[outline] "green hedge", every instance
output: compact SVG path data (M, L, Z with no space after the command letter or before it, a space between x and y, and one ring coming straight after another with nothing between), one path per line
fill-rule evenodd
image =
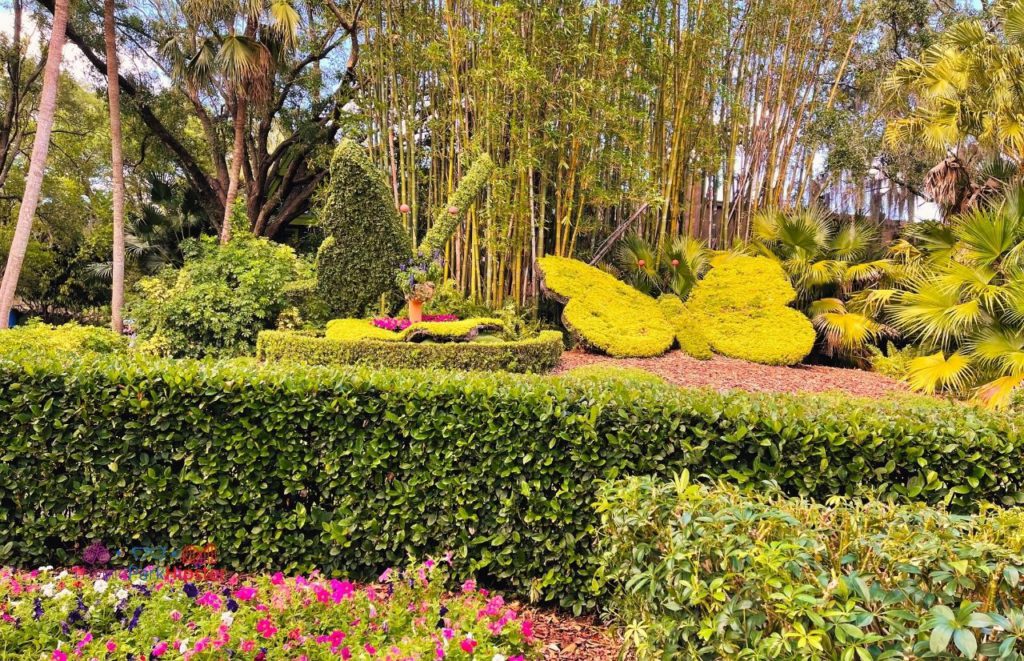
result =
M627 645L638 659L812 659L849 660L974 657L977 651L989 658L1019 659L1024 647L1018 629L1024 600L1021 578L1024 568L1024 509L993 508L975 516L958 516L920 505L893 505L875 501L820 504L769 494L743 493L728 485L709 487L692 484L684 474L670 483L639 477L607 484L598 498L602 513L600 578L613 588L610 610L627 631L645 633L628 637Z
M265 331L260 334L257 343L257 355L260 360L300 363L311 365L361 365L390 368L430 368L471 371L476 370L527 373L544 373L557 366L563 349L562 333L555 331L544 331L534 338L516 341L417 343L369 339L352 341L333 339L286 331Z
M981 500L1019 499L1024 473L1017 419L920 398L875 403L828 397L751 395L688 391L632 380L303 367L292 364L269 367L115 357L88 357L70 363L44 359L0 360L0 565L67 564L94 538L116 547L216 542L224 566L254 570L320 567L355 574L451 549L465 569L511 588L570 605L594 605L590 592L598 516L594 508L599 481L629 474L669 475L682 470L758 483L776 479L787 492L822 497L871 491L971 509Z
M126 338L107 328L91 326L83 326L73 322L58 326L53 326L35 322L0 332L0 356L21 351L42 352L47 351L71 353L92 352L107 354L122 352L128 350L128 342Z

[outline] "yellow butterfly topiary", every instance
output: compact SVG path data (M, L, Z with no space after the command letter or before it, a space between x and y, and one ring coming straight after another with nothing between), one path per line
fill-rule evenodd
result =
M796 299L796 293L779 263L766 258L730 254L719 257L708 275L696 285L685 307L692 314L694 326L702 330L715 352L729 357L770 365L793 365L802 361L813 349L816 334L809 318L787 305Z
M544 279L544 284L549 294L566 303L562 322L588 346L615 357L651 357L663 354L671 348L675 335L673 328L665 318L655 300L618 280L614 276L577 260L551 256L537 260Z

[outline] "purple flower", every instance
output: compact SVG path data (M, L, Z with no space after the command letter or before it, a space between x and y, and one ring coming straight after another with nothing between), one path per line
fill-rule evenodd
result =
M193 584L189 582L186 582L183 587L183 591L190 599L194 599L198 596L199 592L198 588Z
M111 555L104 545L98 541L95 541L84 550L83 555L83 559L86 564L94 566L104 565L111 560Z
M37 597L34 601L33 616L35 620L41 619L44 613L41 598Z
M131 619L126 627L128 631L133 631L138 625L138 621L143 611L144 607L143 605L139 605L135 610L133 614Z

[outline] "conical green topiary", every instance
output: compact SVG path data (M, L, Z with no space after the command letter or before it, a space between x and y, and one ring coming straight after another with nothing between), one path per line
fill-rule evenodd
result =
M317 258L317 292L333 317L358 317L378 308L381 295L395 293L395 274L401 263L409 258L411 240L402 223L384 179L360 146L346 139L335 150L331 167L330 195L321 213L321 223L328 236L321 246Z

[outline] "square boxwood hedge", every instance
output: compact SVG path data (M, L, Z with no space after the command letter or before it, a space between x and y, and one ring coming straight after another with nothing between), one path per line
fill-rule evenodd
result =
M30 356L0 361L0 565L65 564L79 559L82 548L96 538L115 548L215 542L224 567L250 570L319 568L364 576L411 556L454 552L460 567L502 586L575 607L592 607L597 489L602 480L631 474L670 475L682 470L756 485L763 480L776 480L787 493L817 497L874 491L887 498L949 503L956 510L973 510L981 500L1019 502L1022 480L1021 434L1015 418L920 398L875 403L844 398L712 393L594 374L566 378L435 371L380 371L283 365L259 367L218 363L93 356L66 360Z
M428 342L418 343L371 339L345 340L322 337L306 333L290 331L262 331L257 339L257 356L261 361L275 362L279 361L328 366L364 365L373 367L414 369L427 368L462 370L503 371L521 373L541 373L549 371L557 366L564 348L562 334L557 331L543 331L535 337L516 341L470 342Z

